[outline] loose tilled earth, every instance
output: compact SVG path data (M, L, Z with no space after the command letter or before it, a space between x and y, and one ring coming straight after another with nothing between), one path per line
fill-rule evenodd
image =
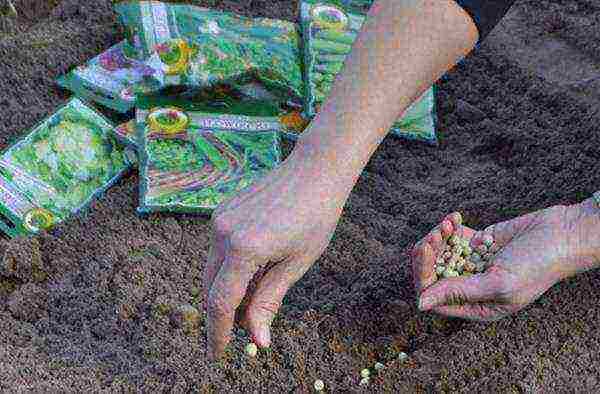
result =
M0 314L0 389L5 392L117 392L132 390L147 392L307 392L319 378L330 392L366 391L381 392L595 392L600 384L600 272L590 272L556 285L523 312L490 325L449 319L418 312L407 250L448 212L462 210L468 224L477 228L557 204L578 202L600 188L600 29L600 6L596 0L520 0L486 42L440 80L437 101L442 144L437 148L387 137L364 171L347 204L333 241L314 267L291 291L275 324L273 350L250 360L242 350L247 342L240 332L223 364L210 366L205 357L204 325L190 331L169 311L183 304L200 305L200 280L209 245L207 220L199 217L155 215L142 220L135 213L138 193L136 172L125 178L92 207L89 214L31 240L1 241ZM21 18L0 23L0 145L1 149L57 107L69 94L54 87L54 78L123 39L108 0L62 1L14 0ZM296 1L236 1L198 2L248 15L296 19ZM380 360L387 367L365 387L359 386L360 370ZM405 364L392 360L401 350L410 355Z

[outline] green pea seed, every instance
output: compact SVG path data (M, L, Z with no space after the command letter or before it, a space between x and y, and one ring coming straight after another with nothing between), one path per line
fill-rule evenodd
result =
M457 244L452 247L452 253L459 255L461 255L463 253L463 249L462 246Z
M360 382L360 385L368 385L370 381L369 377L364 377L366 378L362 378Z
M360 372L362 378L368 378L370 376L370 372L368 368L366 368L362 370L361 373Z
M468 245L464 247L463 248L462 254L465 256L470 256L473 252L472 248Z
M437 267L436 265L436 274L438 275L442 275L446 268L442 265L438 265Z
M385 365L379 362L376 362L374 366L375 370L379 371L385 368Z
M483 243L487 248L491 247L494 242L493 236L490 234L485 234L483 239Z
M459 237L455 234L454 234L449 238L448 243L448 244L452 246L457 245L459 241Z
M446 278L454 277L458 277L460 275L455 270L447 268L442 275Z
M321 391L324 389L324 385L325 386L323 381L319 379L316 379L314 383L314 387L316 391Z
M400 352L398 356L398 359L402 362L406 361L408 359L408 355L404 352Z

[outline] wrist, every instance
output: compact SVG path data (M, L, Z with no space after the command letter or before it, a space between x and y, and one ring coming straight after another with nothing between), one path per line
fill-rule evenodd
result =
M576 274L600 267L600 204L593 198L588 198L580 203L569 206L568 216L571 241L573 274Z

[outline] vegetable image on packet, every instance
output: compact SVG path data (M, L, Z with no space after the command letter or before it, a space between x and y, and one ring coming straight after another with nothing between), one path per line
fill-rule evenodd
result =
M92 200L104 192L132 167L135 156L116 140L113 133L114 126L100 114L78 99L71 99L55 113L44 120L22 139L8 148L0 157L0 230L12 237L32 234L49 229L86 208Z
M184 4L174 4L155 1L124 1L116 3L115 8L126 31L127 43L134 57L157 71L152 77L158 87L179 86L209 87L217 83L227 83L235 86L244 85L251 81L258 81L269 90L298 108L302 108L304 91L299 44L299 33L297 25L287 21L264 18L249 18L216 10Z
M151 101L155 106L170 105L183 106L192 111L198 112L267 117L277 117L283 127L279 129L282 136L293 139L308 123L297 110L289 107L275 97L259 83L251 82L235 88L226 84L220 84L208 89L193 88L174 93L160 92L150 95L142 95L142 100ZM114 131L117 138L124 144L137 150L138 145L135 120L131 120L116 127Z
M98 103L116 111L124 113L132 109L135 104L135 94L147 92L157 89L158 85L152 77L156 70L133 58L133 54L126 41L122 41L89 61L85 65L79 66L57 79L57 83L64 88L71 91L80 98Z
M327 3L316 0L302 0L300 7L304 62L304 76L306 89L305 102L305 115L310 118L316 114L327 98L337 75L343 69L346 56L350 53L366 17L358 11L363 9L368 11L370 5L368 0L331 0ZM435 84L413 102L405 112L401 114L390 130L392 134L398 137L426 142L433 145L437 145L436 127L437 117L435 110Z
M138 149L140 161L140 205L137 212L144 213L160 211L209 214L222 202L281 164L280 135L286 128L278 116L251 116L236 114L214 114L196 111L192 102L185 100L174 100L170 102L164 98L139 100L136 113Z

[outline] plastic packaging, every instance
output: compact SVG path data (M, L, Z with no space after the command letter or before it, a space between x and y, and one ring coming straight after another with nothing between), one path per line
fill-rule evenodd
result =
M271 92L288 101L291 106L302 107L304 91L299 44L299 33L297 25L287 21L264 18L249 18L219 11L185 4L173 4L154 1L117 2L115 8L126 31L128 51L136 58L157 71L151 77L157 87L178 86L210 87L216 83L225 83L236 87L257 80Z
M317 113L329 94L336 76L343 68L346 57L350 52L364 22L365 15L358 13L348 12L348 9L355 11L362 9L368 10L371 2L360 0L338 0L328 3L311 0L301 1L300 10L303 45L304 69L304 77L306 89L305 102L305 116L311 118ZM423 141L432 144L437 145L436 129L437 117L435 111L435 85L422 94L395 122L390 131L393 135L407 139Z
M132 57L132 53L126 53L127 46L124 40L89 61L85 65L79 66L57 79L57 83L64 88L69 90L82 99L98 103L116 111L124 113L132 109L135 104L135 92L151 91L157 88L155 81L150 77L157 71Z
M100 195L122 176L135 163L135 156L114 138L114 126L100 114L78 99L71 99L62 107L35 127L22 139L8 148L0 157L0 230L10 236L26 235L49 229L86 208L94 198Z
M248 116L236 114L213 114L195 111L193 102L182 100L168 100L164 98L139 101L136 113L136 127L139 149L141 186L138 213L161 211L209 214L222 202L278 166L281 162L280 133L286 128L277 116Z

